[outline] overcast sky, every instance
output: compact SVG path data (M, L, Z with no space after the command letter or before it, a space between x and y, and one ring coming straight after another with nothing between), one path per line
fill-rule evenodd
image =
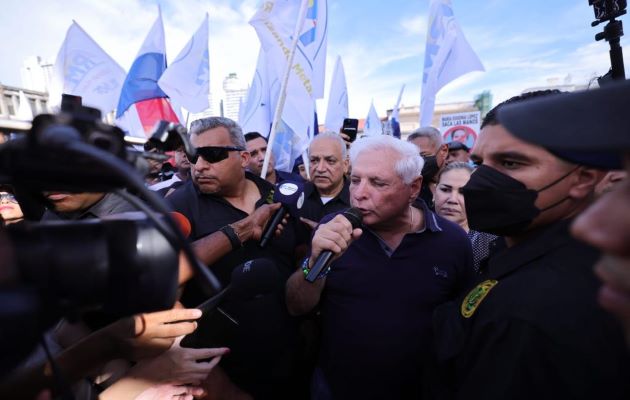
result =
M246 82L250 81L255 68L259 44L255 31L248 23L258 7L258 0L106 0L3 0L0 9L0 83L21 86L19 69L25 57L37 55L53 61L73 18L124 68L128 69L157 14L157 4L161 4L165 28L168 61L174 58L203 20L205 12L210 13L210 59L211 89L216 97L222 97L222 81L228 73L235 72ZM468 40L484 64L487 71L471 73L447 85L437 96L437 103L470 100L485 89L492 92L495 104L530 87L546 85L549 79L571 77L573 83L584 83L606 72L610 66L607 42L594 42L594 36L602 27L592 28L593 13L586 0L453 0L455 15ZM429 0L329 0L329 31L326 94L336 56L341 55L346 70L351 117L366 117L372 97L381 118L393 106L401 85L407 84L402 103L409 106L419 102ZM326 109L326 98L317 103L321 122ZM626 65L630 55L627 37L622 37ZM629 25L628 17L621 17Z

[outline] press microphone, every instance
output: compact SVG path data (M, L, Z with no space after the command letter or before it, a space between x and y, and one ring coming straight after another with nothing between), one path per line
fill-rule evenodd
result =
M180 213L175 211L170 213L170 215L174 221L175 221L181 232L184 237L187 238L189 237L192 231L192 226L190 222L187 217Z
M252 259L241 264L232 271L228 294L228 299L232 301L237 300L248 300L262 296L272 292L276 292L282 290L284 286L278 268L272 260L265 258Z
M270 259L260 258L247 261L239 265L233 270L230 284L222 291L196 307L203 312L202 317L197 320L198 328L193 332L182 339L181 346L191 348L232 347L238 341L239 331L248 326L250 320L260 314L265 315L259 308L266 308L268 301L264 300L272 294L283 293L284 285L277 267Z
M263 231L259 245L262 249L266 246L273 236L278 226L282 221L286 214L289 213L297 217L299 209L300 210L304 202L304 187L303 183L295 181L284 181L276 185L276 189L273 196L273 202L280 202L282 205L274 214Z
M324 269L328 267L331 261L334 254L331 250L323 250L318 256L314 264L308 273L305 278L307 282L313 283ZM361 226L362 222L362 215L359 209L355 208L351 208L341 213L352 225L353 230Z

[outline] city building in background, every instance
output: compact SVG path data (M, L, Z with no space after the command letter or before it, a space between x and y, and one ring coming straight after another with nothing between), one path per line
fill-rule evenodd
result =
M0 84L0 132L7 134L13 132L24 132L30 129L31 121L26 121L19 117L20 106L30 108L33 116L42 113L49 112L47 105L48 99L48 94L44 92L9 86ZM20 104L20 92L23 92L28 104Z
M187 116L185 112L183 116L185 120L181 121L183 126L185 124L188 128L191 122L195 120L212 116L216 116L220 115L219 106L216 102L215 98L212 92L208 94L208 99L210 107L208 109L198 113L191 113Z
M53 62L44 60L39 56L30 56L24 60L20 71L21 75L22 85L24 88L29 90L48 93L52 78L53 66Z
M225 95L222 105L222 115L235 121L238 121L241 100L246 101L248 89L248 84L238 78L237 73L231 73L223 80L223 88Z

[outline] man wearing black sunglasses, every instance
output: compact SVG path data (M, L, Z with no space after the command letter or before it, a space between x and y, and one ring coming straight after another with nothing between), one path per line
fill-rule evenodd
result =
M241 128L232 120L220 117L209 117L192 122L190 130L190 140L198 155L191 160L191 180L182 185L166 199L174 210L182 214L190 221L191 231L189 238L195 242L196 252L205 251L197 246L207 236L217 231L224 233L231 242L232 250L214 262L209 266L225 287L230 283L232 270L238 265L255 258L266 258L273 261L284 281L291 274L306 249L305 236L296 234L299 222L292 220L283 227L281 235L272 239L268 246L263 249L258 245L261 227L240 223L245 220L250 220L272 201L274 186L265 180L246 171L250 157ZM256 398L283 398L292 378L292 356L295 331L283 301L277 305L283 308L270 310L268 315L281 311L287 318L279 324L268 324L274 326L260 326L260 332L252 332L252 339L264 344L265 350L253 355L235 350L231 362L235 365L234 357L244 357L236 372L225 366L231 379ZM193 281L185 287L182 302L188 306L195 306L205 299ZM259 218L261 225L267 220Z

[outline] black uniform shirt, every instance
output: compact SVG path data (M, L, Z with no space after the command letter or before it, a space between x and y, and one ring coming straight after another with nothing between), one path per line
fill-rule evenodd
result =
M332 199L325 204L322 202L321 197L315 185L311 183L307 183L304 190L305 198L304 204L300 211L300 216L314 221L318 222L326 215L342 211L351 207L350 201L349 184L349 180L345 178L342 190Z
M537 236L499 253L490 259L486 273L480 278L487 290L472 290L465 298L439 306L434 315L435 335L438 354L446 379L443 386L457 399L530 399L534 398L577 399L630 399L630 363L620 327L612 317L598 306L596 296L600 284L593 273L592 268L599 255L596 250L573 239L568 232L569 221L562 221L544 229Z

